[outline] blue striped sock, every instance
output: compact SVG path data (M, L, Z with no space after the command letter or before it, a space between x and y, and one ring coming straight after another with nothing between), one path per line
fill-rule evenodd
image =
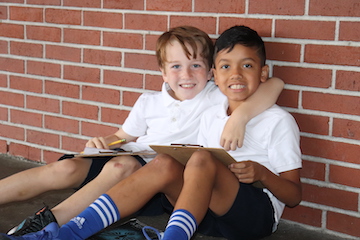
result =
M183 209L179 209L175 211L174 211L170 217L169 221L164 233L162 240L189 240L197 229L197 224L195 219L193 215L189 212Z
M115 204L109 195L104 194L101 196L86 209L76 217L66 224L61 227L59 233L59 239L72 239L76 240L85 239L91 236L115 222L120 219L120 214Z

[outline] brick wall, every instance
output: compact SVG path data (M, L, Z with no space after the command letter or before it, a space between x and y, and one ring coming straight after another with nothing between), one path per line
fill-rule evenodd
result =
M80 151L89 137L113 133L122 124L133 104L141 93L152 90L159 90L162 82L154 56L154 47L157 37L170 27L186 24L197 26L215 38L225 29L236 24L248 25L258 31L266 42L271 73L283 79L286 85L278 103L294 115L301 129L301 142L304 164L302 175L304 192L301 206L286 210L284 218L343 236L350 235L360 237L360 208L359 204L360 182L360 67L360 4L359 0L188 0L176 1L158 0L0 0L0 152L22 156L35 161L52 162L63 153Z

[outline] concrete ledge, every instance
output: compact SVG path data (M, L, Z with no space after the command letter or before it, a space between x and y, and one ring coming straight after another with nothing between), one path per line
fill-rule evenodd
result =
M62 201L74 192L73 190L63 190L61 191L54 191L43 194L33 199L26 201L15 203L11 203L0 206L0 232L5 233L14 226L18 224L25 218L31 215L43 206L43 202L44 202L51 207ZM274 234L264 240L324 240L355 239L357 238L346 238L321 232L323 231L306 228L294 223L286 221L281 221L279 228ZM41 164L5 154L0 154L0 179L4 178L10 175L29 168L41 166ZM163 229L168 219L168 215L161 215L163 216L151 217L138 217L139 220L145 223L158 228ZM197 240L201 239L204 240L224 240L224 238L217 238L205 236L198 234L192 239Z

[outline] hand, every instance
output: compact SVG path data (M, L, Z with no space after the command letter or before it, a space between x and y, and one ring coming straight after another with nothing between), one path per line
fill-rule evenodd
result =
M96 137L91 139L86 143L86 147L89 147L103 149L109 149L108 145L106 143L105 139L102 137Z
M242 147L245 133L245 124L233 123L232 118L229 118L223 130L220 141L220 144L226 151L233 150L233 151L237 149L237 147Z
M230 172L231 170L235 175L238 178L239 182L246 183L253 183L257 181L262 181L262 179L264 175L264 169L265 167L260 164L256 162L250 161L245 161L241 162L235 163L229 165Z

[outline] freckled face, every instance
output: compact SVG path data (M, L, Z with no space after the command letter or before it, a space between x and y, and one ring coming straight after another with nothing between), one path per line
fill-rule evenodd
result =
M228 52L228 49L223 50L218 53L215 60L215 68L213 70L215 81L219 88L228 98L230 106L234 106L234 108L254 93L257 89L260 83L266 81L268 74L268 66L261 66L261 61L255 50L249 47L238 44L234 46L232 51Z
M211 72L204 59L200 55L202 49L198 46L197 58L193 58L190 56L191 59L188 59L182 47L178 41L173 41L166 46L166 62L164 68L165 69L161 69L163 78L165 82L167 82L172 90L170 93L171 96L181 101L194 98L195 96L203 90L207 82L211 77ZM191 50L190 45L186 45L189 50Z

